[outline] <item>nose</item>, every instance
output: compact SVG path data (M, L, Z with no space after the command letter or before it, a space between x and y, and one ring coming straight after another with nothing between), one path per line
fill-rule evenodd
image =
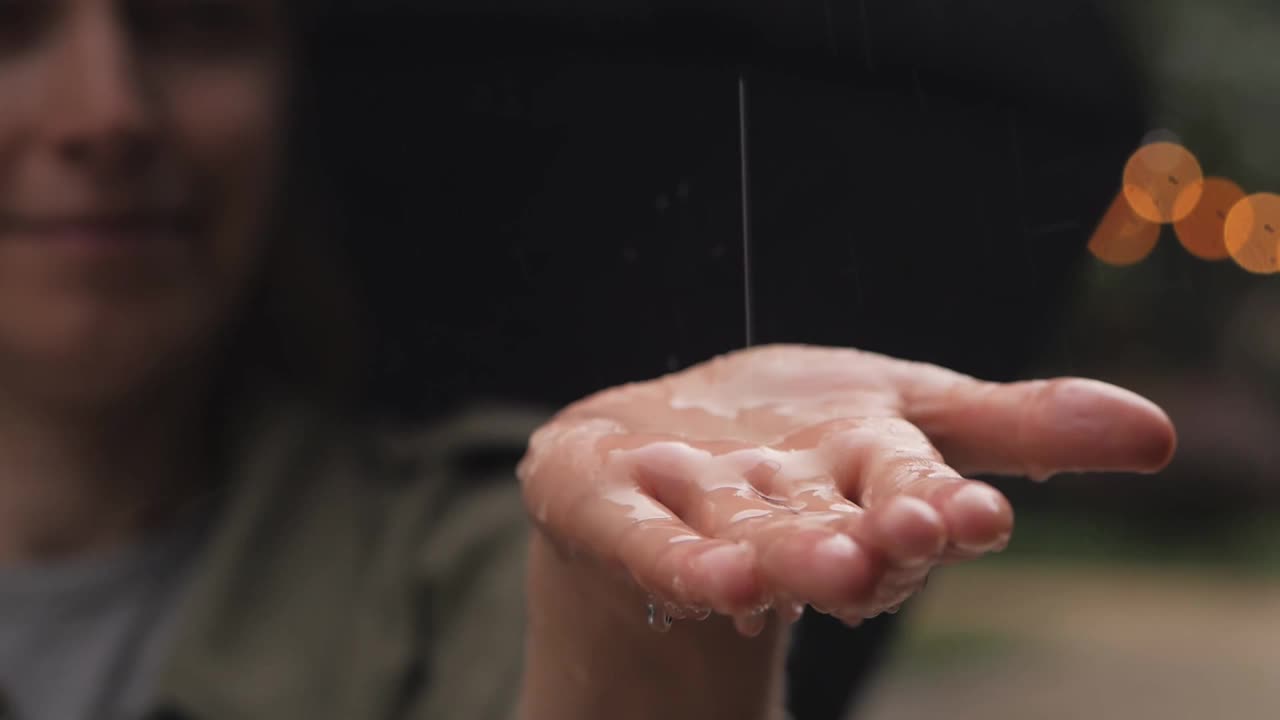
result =
M114 175L131 171L148 156L152 144L153 112L126 29L114 9L116 3L75 3L60 32L51 41L50 71L45 84L46 101L41 114L41 131L58 155L97 174Z

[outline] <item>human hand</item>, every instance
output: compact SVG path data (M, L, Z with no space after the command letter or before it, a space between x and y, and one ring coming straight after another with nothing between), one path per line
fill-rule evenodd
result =
M543 538L574 562L618 569L656 602L658 629L666 628L663 616L703 618L711 613L732 617L741 635L759 634L768 608L793 621L807 603L852 625L897 606L921 587L932 567L1003 549L1012 532L1012 510L1000 492L964 476L982 473L1044 476L1077 470L1156 471L1169 461L1176 443L1173 427L1159 407L1127 391L1092 380L1062 379L1001 385L983 382L941 368L848 349L779 344L735 352L660 379L608 389L569 406L534 434L518 470L528 507ZM636 600L636 623L644 621L642 600Z

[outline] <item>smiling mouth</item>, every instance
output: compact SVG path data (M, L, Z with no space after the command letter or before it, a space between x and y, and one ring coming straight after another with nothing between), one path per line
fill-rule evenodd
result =
M36 242L98 246L115 246L160 241L175 241L193 234L195 224L188 214L177 212L134 212L129 213L41 216L0 213L0 239L15 239Z

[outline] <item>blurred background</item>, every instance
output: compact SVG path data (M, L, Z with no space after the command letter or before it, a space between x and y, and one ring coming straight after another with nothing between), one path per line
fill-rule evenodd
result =
M1016 538L1005 556L943 574L920 601L890 664L857 718L985 717L990 718L1269 718L1280 708L1280 489L1277 479L1277 411L1279 278L1247 273L1230 260L1205 263L1184 250L1166 226L1152 255L1135 266L1116 268L1092 261L1080 275L1064 321L1035 363L1037 374L1071 373L1100 377L1137 390L1165 406L1180 431L1180 448L1172 467L1157 477L1064 477L1022 494ZM1279 111L1280 65L1269 55L1280 30L1280 7L1256 1L1111 2L1104 9L1139 69L1149 126L1173 131L1200 159L1206 174L1234 178L1248 193L1276 191L1280 151L1273 128Z
M475 399L503 399L552 408L600 388L680 369L746 343L744 284L750 286L755 341L849 345L939 363L995 380L1066 374L1100 377L1148 395L1167 409L1181 432L1178 457L1159 477L1059 477L1044 485L997 479L1019 510L1014 543L999 557L943 571L897 618L829 641L813 641L794 667L793 682L862 687L853 717L875 720L926 718L1272 718L1280 704L1280 281L1189 255L1166 228L1153 253L1135 266L1110 267L1090 257L1085 244L1120 187L1125 161L1154 129L1169 130L1200 159L1206 174L1229 176L1249 192L1280 191L1280 60L1280 7L1261 0L1120 1L759 0L399 3L384 1L335 8L316 21L315 85L304 98L310 120L301 137L326 223L343 239L362 281L373 342L370 408L411 423ZM739 81L745 85L751 272L744 278ZM869 683L856 671L882 661Z

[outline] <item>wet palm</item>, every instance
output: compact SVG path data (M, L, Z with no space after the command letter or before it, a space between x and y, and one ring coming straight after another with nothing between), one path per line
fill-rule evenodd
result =
M734 353L659 379L606 390L567 407L534 435L519 471L528 506L544 538L576 564L620 569L638 585L635 622L644 622L642 598L652 598L659 629L664 617L702 617L712 612L733 617L741 634L759 633L769 608L793 620L806 603L851 623L894 608L920 588L931 569L940 563L976 557L1005 546L1012 530L1012 512L1006 500L991 487L963 476L982 473L1046 476L1081 469L1155 471L1169 460L1174 444L1173 426L1156 406L1131 393L1095 381L1068 379L997 385L934 367L852 350L803 346L768 346Z

